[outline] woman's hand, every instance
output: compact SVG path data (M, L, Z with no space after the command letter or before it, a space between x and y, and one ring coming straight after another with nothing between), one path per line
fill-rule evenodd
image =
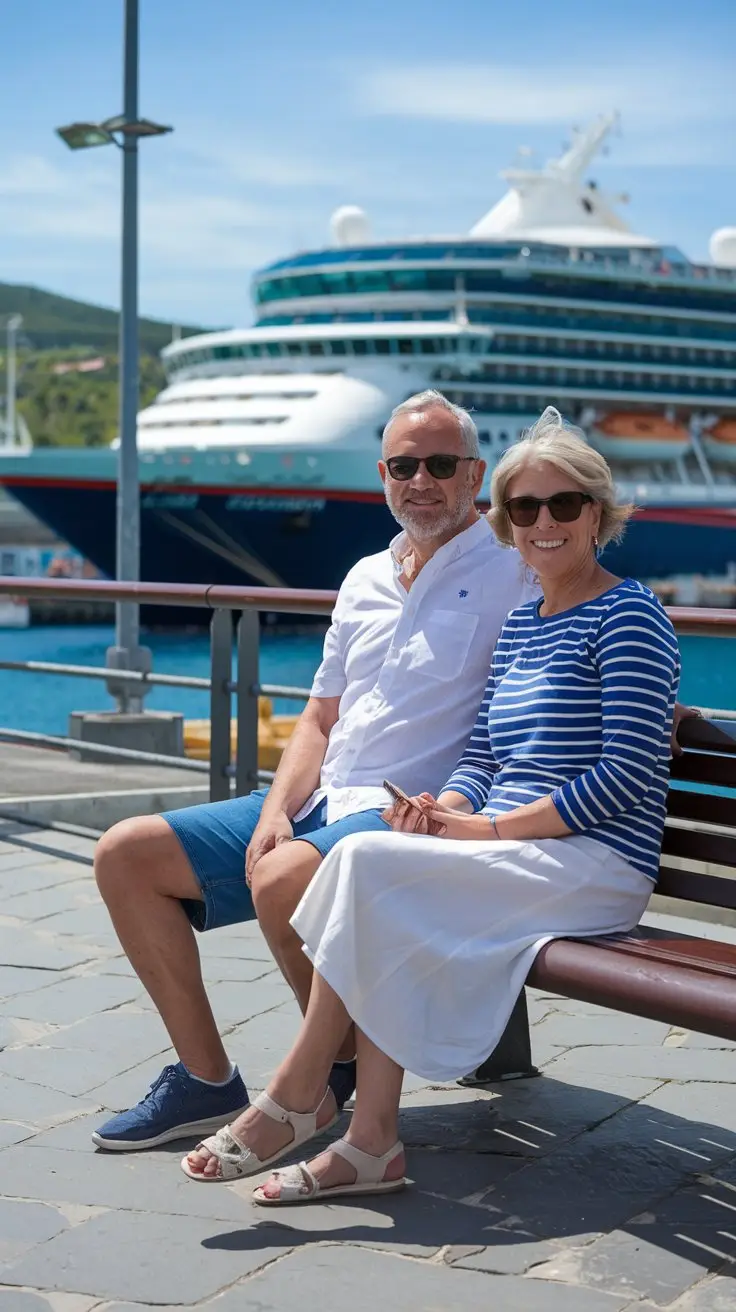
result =
M444 838L477 841L497 841L499 836L488 816L482 813L470 814L462 813L448 808L436 809L429 812L430 822L439 826L437 833Z
M433 796L426 792L411 798L409 802L396 801L382 813L382 818L395 832L414 833L435 836L441 833L441 823L431 817L433 811L444 813L445 808L441 808Z

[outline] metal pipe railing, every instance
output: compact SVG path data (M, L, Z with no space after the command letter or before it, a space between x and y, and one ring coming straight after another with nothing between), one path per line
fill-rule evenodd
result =
M338 594L332 591L193 584L127 583L91 580L0 578L0 595L19 595L28 598L83 600L100 603L134 600L142 604L193 607L210 610L211 678L174 675L37 661L0 661L0 669L106 679L109 688L116 683L190 688L210 693L210 762L102 745L86 740L0 728L0 741L12 741L74 751L87 755L170 767L209 774L211 801L229 798L233 776L239 796L274 777L272 772L258 770L258 694L306 700L310 690L290 685L259 684L258 671L260 611L329 616ZM680 636L736 637L736 609L669 607L667 612ZM231 764L230 729L233 696L237 697L236 765ZM736 721L736 711L706 710L707 718ZM236 644L237 678L232 677L233 639Z
M41 661L0 661L0 670L28 672L74 677L87 677L108 680L112 677L116 680L144 683L153 686L178 687L206 691L211 690L211 679L199 676L157 674L153 672L115 670L112 676L110 668ZM306 699L311 695L308 688L284 685L258 684L255 690L256 694L287 699ZM237 692L237 684L231 681L231 692Z
M336 591L195 584L157 583L125 583L103 580L16 578L0 577L0 595L21 596L29 600L36 598L54 600L83 600L91 602L118 602L131 600L143 605L157 605L242 611L247 610L315 615L330 615L337 596Z

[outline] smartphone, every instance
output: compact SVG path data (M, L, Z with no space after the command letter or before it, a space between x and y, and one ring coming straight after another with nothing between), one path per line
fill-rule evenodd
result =
M405 802L411 805L415 805L412 800L399 786L392 783L389 780L383 779L383 787L395 801Z

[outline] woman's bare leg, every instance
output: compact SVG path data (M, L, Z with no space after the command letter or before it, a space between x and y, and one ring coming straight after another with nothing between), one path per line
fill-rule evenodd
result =
M351 1025L350 1017L339 997L323 978L315 972L305 1017L293 1047L269 1084L267 1091L275 1101L287 1110L302 1112L315 1110L325 1098L317 1126L328 1124L335 1116L336 1106L333 1093L324 1098L330 1069ZM276 1122L264 1113L251 1107L231 1124L237 1138L262 1159L276 1152L291 1139L291 1128ZM219 1163L205 1148L188 1154L190 1169L214 1176L219 1173Z
M398 1110L404 1071L361 1031L356 1028L357 1060L357 1086L355 1106L350 1125L345 1137L347 1142L373 1156L381 1156L392 1148L398 1139ZM328 1149L308 1163L311 1172L324 1187L354 1183L357 1171L346 1160ZM405 1158L402 1151L389 1163L384 1178L390 1180L402 1178L405 1172ZM270 1198L278 1197L280 1189L278 1177L272 1176L263 1187L263 1193ZM315 985L318 980L326 988L330 987L315 972Z

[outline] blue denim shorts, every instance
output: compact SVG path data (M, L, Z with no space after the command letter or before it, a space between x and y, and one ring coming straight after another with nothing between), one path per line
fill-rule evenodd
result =
M259 819L268 789L262 789L232 800L199 805L163 813L163 817L179 839L202 890L202 901L182 900L193 927L203 931L252 920L256 916L250 892L245 880L245 857L248 844ZM378 809L366 810L346 816L331 824L326 824L326 802L323 801L304 818L294 824L294 838L308 840L324 857L344 836L363 831L389 830Z

